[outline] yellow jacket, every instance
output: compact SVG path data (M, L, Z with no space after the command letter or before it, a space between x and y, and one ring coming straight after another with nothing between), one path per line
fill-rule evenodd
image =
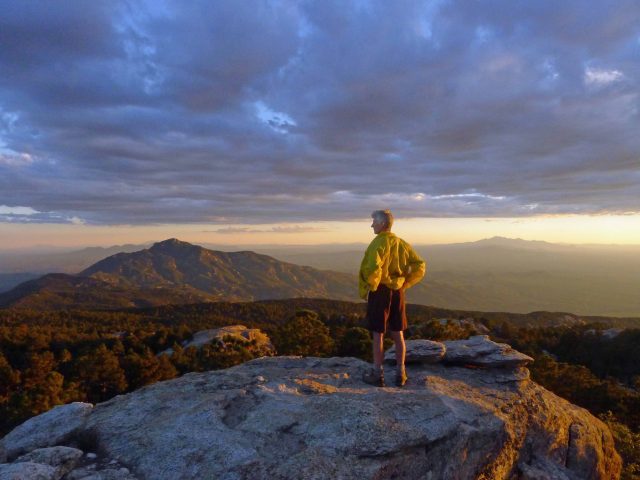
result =
M409 288L419 282L425 274L426 268L426 263L413 249L408 243L390 232L381 232L373 240L368 247L361 263L359 278L359 293L362 299L366 299L369 291L376 291L380 283L393 290L397 290L401 288Z

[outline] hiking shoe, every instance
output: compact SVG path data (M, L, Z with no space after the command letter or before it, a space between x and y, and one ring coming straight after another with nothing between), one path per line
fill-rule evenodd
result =
M363 374L363 380L365 383L379 387L385 387L384 379L384 375L383 371L377 371L374 369L371 369L368 373Z
M408 378L405 371L403 371L400 373L396 372L395 381L395 385L398 387L403 387L406 383L408 379Z

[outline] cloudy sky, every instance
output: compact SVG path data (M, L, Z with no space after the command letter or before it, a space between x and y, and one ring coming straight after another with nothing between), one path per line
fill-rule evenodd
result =
M518 219L623 216L640 220L640 5L637 0L581 0L341 1L57 1L47 2L0 0L0 229L15 232L32 225L97 227L121 225L208 225L221 235L260 233L303 233L315 230L314 222L343 222L365 217L375 208L392 208L400 218L503 218Z

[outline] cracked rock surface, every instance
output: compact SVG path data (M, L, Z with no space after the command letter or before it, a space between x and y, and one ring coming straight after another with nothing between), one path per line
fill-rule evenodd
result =
M418 363L437 363L441 361L445 355L446 349L444 343L440 342L423 339L417 339L413 340L406 340L405 345L406 349L405 356L405 364ZM395 353L395 344L385 352L384 358L384 362L394 365L396 364Z
M194 479L201 478L238 479L284 478L311 479L338 478L359 480L371 478L493 479L526 478L527 472L561 473L570 479L615 479L621 467L609 429L585 410L572 405L528 380L528 372L525 368L473 370L443 364L408 366L409 382L405 388L377 388L362 383L361 376L370 365L354 358L313 358L273 357L257 359L226 370L188 374L175 380L159 383L95 406L84 428L107 455L127 464L140 479Z
M81 449L64 446L49 447L37 449L16 459L11 463L0 464L0 480L138 480L132 473L117 460L90 452L85 454Z
M8 433L2 440L0 450L4 452L2 456L12 459L18 455L32 451L37 448L46 447L62 444L80 429L93 406L87 403L75 402L69 404L57 406L42 414L31 418Z
M471 365L488 368L513 368L522 367L533 361L533 358L515 350L509 345L491 341L488 335L477 335L464 340L455 340L443 342L446 348L446 353L444 354L443 361L448 364Z

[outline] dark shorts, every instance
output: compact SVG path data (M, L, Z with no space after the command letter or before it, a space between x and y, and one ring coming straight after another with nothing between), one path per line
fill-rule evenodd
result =
M379 285L378 289L374 292L369 292L368 296L367 311L367 324L369 330L380 333L385 333L388 324L390 331L404 331L407 327L407 322L405 308L405 299L404 290L392 290L383 285Z

